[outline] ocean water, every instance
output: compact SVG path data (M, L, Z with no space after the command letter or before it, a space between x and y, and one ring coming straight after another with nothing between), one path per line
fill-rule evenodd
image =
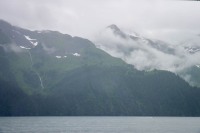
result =
M200 133L200 117L0 117L0 133Z

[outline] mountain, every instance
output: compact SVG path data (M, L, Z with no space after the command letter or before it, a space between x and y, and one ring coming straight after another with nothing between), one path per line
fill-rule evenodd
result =
M119 37L125 39L131 40L138 43L138 45L143 44L145 44L155 49L168 54L174 54L174 52L175 52L173 48L169 47L169 44L166 43L162 41L158 40L152 40L141 36L137 33L135 32L131 34L131 35L124 32L118 27L114 24L113 24L109 26L108 25L107 29L112 31L114 35Z
M194 60L196 57L196 64L195 64L192 66L182 71L179 75L186 78L186 80L188 80L189 81L191 85L200 87L200 66L199 68L200 62L199 60L200 56L200 36L195 36L190 39L182 42L181 41L180 45L183 46L187 53L189 53L189 56L192 56L192 59L190 60Z
M96 46L101 49L107 52L113 56L123 59L126 63L134 65L138 70L142 70L149 71L156 69L161 70L165 70L170 71L178 75L189 83L190 85L200 87L200 83L197 77L200 76L199 70L191 70L192 69L198 69L200 54L200 47L199 43L200 41L200 37L198 36L195 38L185 41L184 41L179 44L170 44L160 40L152 39L147 38L135 32L129 33L123 31L118 27L113 24L104 29L101 33L97 35L97 39L95 39ZM195 73L191 72L195 71Z
M2 20L0 22L0 112L0 116L53 116L57 115L62 116L98 115L111 116L115 115L120 116L136 115L145 116L200 116L200 89L192 87L178 76L170 72L158 70L146 71L140 71L118 58L113 57L95 46L95 44L88 40L80 37L75 37L55 31L32 31L14 26ZM120 31L115 33L120 33Z

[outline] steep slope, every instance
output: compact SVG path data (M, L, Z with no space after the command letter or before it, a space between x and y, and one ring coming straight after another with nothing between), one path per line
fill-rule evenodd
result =
M149 73L141 72L134 70L130 67L131 68L113 67L103 67L100 66L96 67L87 67L81 68L66 75L65 79L55 86L57 91L53 91L52 96L52 101L55 101L54 108L62 110L58 112L65 112L64 116L65 115L133 115L150 115L154 116L165 115L177 115L181 116L188 115L197 115L199 111L199 99L198 95L200 94L198 88L190 88L189 85L182 80L178 77L171 73L158 71L154 71ZM63 108L59 108L59 104L66 105L68 106L63 106ZM72 77L72 75L76 75L79 74L81 75L77 77ZM62 98L66 96L66 99Z
M31 31L13 26L4 21L0 21L1 36L0 55L0 115L4 116L27 115L161 115L200 116L200 92L199 88L190 87L186 82L177 76L170 72L153 70L148 72L144 71L139 71L132 66L127 64L120 59L113 57L101 50L95 47L93 43L86 39L78 37L74 37L54 31Z
M23 90L29 93L32 91L49 90L46 88L49 88L63 78L66 72L87 65L95 65L99 64L104 65L126 65L119 59L113 58L109 55L101 50L96 48L89 40L78 37L72 37L69 35L65 35L58 32L52 31L40 31L42 32L35 31L31 31L12 26L8 23L6 29L6 23L3 28L8 30L5 33L12 42L13 43L2 46L7 52L5 53L15 78ZM28 46L23 40L24 44L20 42L15 40L20 40L21 37L28 42ZM12 34L17 34L20 38L12 38ZM7 22L2 22L3 23Z

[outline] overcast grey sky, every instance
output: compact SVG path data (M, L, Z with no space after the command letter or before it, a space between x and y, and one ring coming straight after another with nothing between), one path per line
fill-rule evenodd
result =
M126 0L0 0L0 18L5 20L15 25L33 30L38 29L46 29L57 30L69 34L88 38L92 38L92 35L108 25L113 24L113 23L117 25L121 28L130 32L135 31L139 32L139 33L150 37L162 39L177 39L181 37L184 37L186 33L196 34L200 33L200 3L193 1L177 1L169 0L165 1L161 0Z

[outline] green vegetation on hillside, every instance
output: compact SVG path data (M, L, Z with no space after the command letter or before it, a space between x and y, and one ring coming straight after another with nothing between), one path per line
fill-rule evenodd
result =
M0 116L18 116L31 115L35 116L46 115L65 115L69 116L74 115L121 115L126 116L131 115L150 116L200 116L200 89L192 87L178 76L172 73L165 71L154 70L148 72L136 70L133 65L128 65L120 59L113 57L101 50L95 47L93 43L86 39L77 37L73 37L56 32L49 31L40 33L22 29L20 28L16 29L19 33L13 32L13 27L9 25L7 33L0 32L0 42L8 42L6 37L13 34L18 34L17 39L21 41L11 40L15 46L21 50L16 51L12 50L9 44L5 43L5 45L0 47ZM31 49L20 48L21 44L26 44L28 40L23 42L22 38L25 39L24 35L36 40L39 44ZM7 52L5 48L9 49Z

